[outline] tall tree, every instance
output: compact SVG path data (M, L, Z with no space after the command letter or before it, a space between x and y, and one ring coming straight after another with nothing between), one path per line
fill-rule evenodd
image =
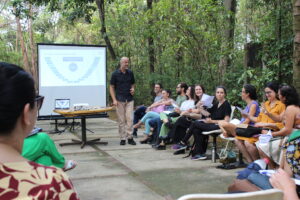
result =
M152 34L152 24L153 26L152 15L148 21L149 29L149 34L147 39L148 41L148 47L149 63L149 68L151 73L153 73L155 70L155 57L154 40ZM152 11L152 8L153 0L147 0L147 8L151 15Z
M298 92L300 92L300 0L293 0L293 25L295 37L294 38L294 43L293 62L293 83Z
M27 50L23 35L22 30L22 26L20 20L20 11L18 7L17 9L17 5L14 5L13 9L14 11L15 18L17 26L17 30L20 42L23 58L23 66L25 70L29 72L31 71L30 68L28 57Z
M103 0L96 0L96 4L98 9L100 21L101 21L101 32L102 36L104 39L109 51L111 56L114 61L116 61L117 57L113 47L111 43L106 30L105 17L105 1Z
M33 21L33 9L31 3L29 3L29 11L28 22L29 38L31 53L31 67L30 71L35 80L36 83L38 83L37 78L37 74L36 57L36 53L34 39L33 29L32 25Z
M221 84L224 84L224 76L227 70L227 69L231 64L231 60L230 55L232 52L234 48L234 38L235 24L236 4L236 0L224 0L224 5L226 12L227 10L226 14L229 17L225 17L226 25L226 27L224 31L224 39L225 39L223 47L223 55L220 60L219 65L220 74L221 78L220 77Z

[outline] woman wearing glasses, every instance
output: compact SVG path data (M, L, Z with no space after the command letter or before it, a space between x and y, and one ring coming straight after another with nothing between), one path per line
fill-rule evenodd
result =
M31 76L21 68L15 65L2 62L0 64L0 153L0 183L2 191L0 195L8 197L5 199L78 199L77 195L72 184L66 174L61 169L53 167L49 167L38 164L28 160L21 156L24 140L32 130L35 124L38 110L42 103L42 97L36 97L34 86L34 82Z
M278 83L271 82L266 84L264 91L265 95L266 95L267 101L262 104L262 110L265 110L275 116L280 116L285 110L285 106L282 102L277 99L277 94L279 87ZM240 150L248 163L252 162L255 160L259 159L259 156L257 148L255 144L259 139L256 137L247 137L237 136L235 142L239 150ZM272 119L264 112L261 111L258 117L250 116L249 114L243 113L243 117L244 117L255 123L254 126L263 129L269 129L273 131L277 131L283 128L284 126L282 122L277 122ZM274 155L273 159L275 163L271 161L268 165L273 169L279 161L279 155ZM279 148L273 148L274 152Z

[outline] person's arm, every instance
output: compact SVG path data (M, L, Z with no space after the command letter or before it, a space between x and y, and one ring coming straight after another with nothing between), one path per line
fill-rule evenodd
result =
M135 90L135 78L133 72L131 72L131 77L132 75L131 80L131 86L130 93L133 97Z
M244 119L249 119L251 121L256 123L257 122L259 117L250 116L250 114L248 113L242 113L242 117L246 118Z
M273 187L279 189L283 191L284 196L284 200L299 200L298 196L296 192L296 185L294 181L283 169L279 168L277 172L278 173L272 174L272 176L270 178L270 182Z
M131 86L130 93L133 97L135 90L135 85L133 84Z
M256 104L252 104L250 107L250 109L248 115L254 117L255 113L256 113L256 109L257 105ZM248 124L252 121L248 118L245 118L245 121L241 124Z
M171 105L174 100L172 99L167 99L169 100L166 100L162 103L167 106Z
M110 85L110 94L113 101L113 106L117 106L117 102L115 92L115 86L114 85Z
M280 115L278 115L271 113L266 109L264 104L262 104L261 111L262 112L272 119L273 121L278 122L282 122L283 120L284 112L282 111Z
M263 112L274 121L277 122L282 122L283 120L284 113L283 111L280 115L276 115L271 113L267 111Z
M222 120L212 120L211 118L207 118L205 121L205 123L212 123L217 124L222 121L224 121L229 122L230 120L230 116L224 116L226 117Z
M157 106L162 105L164 104L163 100L158 100L160 101L155 102L148 107L148 109L150 109Z
M296 114L296 109L293 108L293 106L288 106L284 115L285 117L285 126L281 130L274 132L272 132L272 136L274 137L279 136L285 136L290 134L293 130L295 119L297 112Z

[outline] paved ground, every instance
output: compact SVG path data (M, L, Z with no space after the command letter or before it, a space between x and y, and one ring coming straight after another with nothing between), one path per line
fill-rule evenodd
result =
M116 199L121 200L166 200L176 199L182 195L190 193L225 193L228 185L234 180L236 170L219 170L214 167L219 164L213 163L209 160L201 161L193 161L188 158L182 159L183 155L174 156L170 148L164 151L155 151L149 145L143 144L120 146L116 122L111 119L87 119L87 127L95 133L87 132L88 139L100 137L109 143L105 146L101 145L87 146L82 150L78 145L58 147L59 151L63 153L67 159L73 159L78 162L78 166L73 170L67 172L72 180L79 195L82 200L95 200L97 199L110 200ZM76 127L74 134L68 130L61 134L51 134L51 136L57 144L81 137L80 127ZM36 124L47 132L54 131L54 125L47 121L40 121Z

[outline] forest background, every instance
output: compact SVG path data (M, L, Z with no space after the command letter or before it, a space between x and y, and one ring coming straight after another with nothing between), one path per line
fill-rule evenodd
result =
M136 76L136 92L135 97L136 105L151 103L151 92L153 84L158 82L163 84L164 88L175 90L177 83L184 82L191 84L203 84L209 94L213 94L215 86L222 84L228 88L228 99L232 104L241 104L240 93L243 84L250 83L256 86L262 99L263 93L263 87L266 82L276 80L281 83L293 84L300 92L300 18L300 0L295 0L63 0L1 0L0 9L0 60L17 64L30 71L37 80L36 43L52 43L106 45L108 54L107 71L107 81L111 74L118 66L119 60L122 56L130 57L130 67Z

